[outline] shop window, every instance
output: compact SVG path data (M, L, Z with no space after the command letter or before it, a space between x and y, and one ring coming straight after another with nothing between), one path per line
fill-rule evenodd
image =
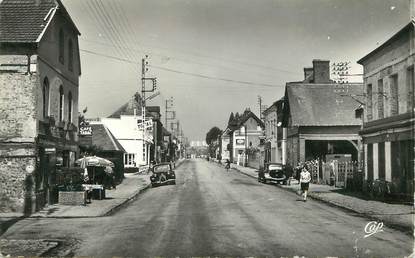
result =
M367 178L369 181L373 181L373 144L368 144L367 147Z
M127 153L125 154L124 155L124 165L129 166L135 166L135 154Z
M62 64L64 64L64 34L63 29L60 29L59 32L59 62Z
M64 119L64 92L62 84L59 89L59 120L61 123Z
M73 103L72 94L73 93L69 92L68 97L68 123L72 123L73 105Z
M49 114L49 81L47 77L46 76L43 82L42 95L42 105L43 117L46 118Z
M379 142L381 143L378 143L378 172L379 179L385 179L385 143L383 142Z
M68 46L68 69L69 71L73 71L73 43L71 39L69 39Z
M398 114L399 110L398 88L398 76L397 74L390 77L390 115L393 116Z

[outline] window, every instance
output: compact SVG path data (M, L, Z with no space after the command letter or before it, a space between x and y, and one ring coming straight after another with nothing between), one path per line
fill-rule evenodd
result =
M69 39L68 46L68 69L69 71L73 71L73 44L71 39Z
M43 117L46 118L49 114L49 82L47 77L46 76L43 82L42 95L42 109Z
M135 154L127 153L129 154L124 154L124 165L129 166L135 166Z
M60 29L59 34L59 62L63 64L64 64L64 34L63 29Z
M64 119L64 93L62 85L61 85L59 89L59 97L60 95L59 100L59 120L61 123Z
M407 111L410 112L414 107L415 98L414 91L414 66L411 66L411 67L407 69Z
M378 143L378 173L379 179L385 179L385 142L382 142Z
M390 115L393 116L393 115L397 115L399 111L398 92L398 76L397 74L390 77Z
M383 80L381 79L382 80L378 80L378 91L377 95L378 107L378 117L379 119L384 118L384 93Z
M72 119L73 107L73 103L72 94L73 93L69 92L68 97L68 122L71 123L72 123Z
M145 162L146 162L146 144L143 144L143 150L142 161Z
M367 87L366 91L367 97L367 120L369 121L373 119L372 112L372 93L373 95L372 88L372 84L368 84Z

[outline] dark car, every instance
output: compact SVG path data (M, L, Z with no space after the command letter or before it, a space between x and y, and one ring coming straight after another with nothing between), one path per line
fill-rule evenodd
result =
M280 163L269 163L265 165L265 168L260 170L258 176L258 181L264 183L274 183L287 184L288 179L290 175L286 175L288 171L286 166L285 166Z
M160 163L162 164L157 164L152 167L152 174L150 178L152 186L164 185L168 184L172 184L172 185L176 184L176 179L175 172L173 171L171 163Z

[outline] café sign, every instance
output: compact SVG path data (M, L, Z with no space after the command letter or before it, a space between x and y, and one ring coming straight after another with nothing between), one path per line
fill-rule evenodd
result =
M81 125L79 129L79 135L86 136L91 136L92 134L92 127L87 125Z

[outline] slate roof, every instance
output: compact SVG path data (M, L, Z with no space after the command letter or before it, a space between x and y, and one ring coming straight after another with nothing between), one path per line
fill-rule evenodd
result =
M92 129L93 133L92 138L92 144L95 145L105 151L118 151L125 152L124 148L121 145L105 125L101 124L91 124Z
M228 126L231 130L235 130L241 127L249 118L253 118L258 124L260 126L263 128L264 128L264 124L253 112L248 109L246 110L245 110L243 114L239 116L239 119L236 119L236 118L228 124Z
M47 26L54 13L54 8L58 8L68 19L71 22L78 34L80 34L60 0L4 0L0 2L0 42L6 43L32 43L37 42L38 39Z
M134 115L134 109L136 110L136 114L137 116L141 115L141 96L138 94L136 94L126 103L123 105L112 114L107 118L120 118L121 115Z
M362 124L361 119L355 118L355 110L359 107L360 103L352 98L362 98L363 92L363 88L362 84L344 84L341 87L337 84L304 84L288 83L286 87L286 96L288 100L292 126L357 126Z

